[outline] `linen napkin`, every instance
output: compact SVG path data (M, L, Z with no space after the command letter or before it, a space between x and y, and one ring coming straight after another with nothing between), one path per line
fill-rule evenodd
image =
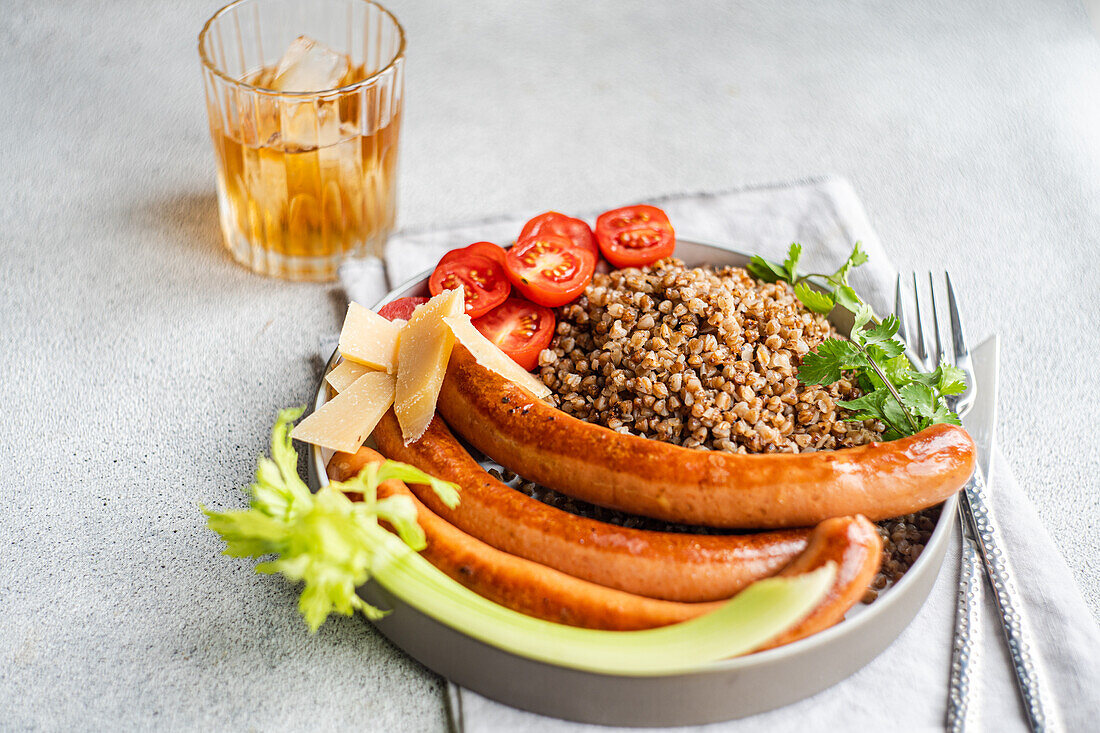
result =
M654 202L667 212L679 236L782 260L791 241L804 244L804 269L832 269L846 257L855 241L861 241L871 260L852 274L853 286L880 312L891 312L895 273L850 184L841 178L823 178L788 185L668 198ZM912 623L886 651L850 678L810 698L757 716L690 729L734 733L793 729L797 726L823 730L877 729L888 726L910 731L942 729L945 717L960 545L956 536L929 599ZM1002 455L996 451L989 483L997 516L1029 621L1033 651L1038 658L1052 730L1092 730L1100 715L1100 633L1068 569ZM969 722L975 730L1027 730L991 597L985 593L983 622L977 634ZM405 232L390 238L384 266L394 286L430 268L446 250L481 240L509 243L534 211L519 216L498 218L440 230ZM540 733L617 730L562 721L514 709L448 682L453 715L460 728L470 733L505 731ZM339 273L348 298L370 306L387 291L380 261L348 262Z

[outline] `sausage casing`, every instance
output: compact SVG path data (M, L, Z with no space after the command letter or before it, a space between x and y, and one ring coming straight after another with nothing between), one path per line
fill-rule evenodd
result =
M625 435L572 417L534 398L529 392L478 364L461 344L455 344L438 401L438 410L456 432L497 462L525 478L590 503L672 522L730 528L759 529L811 526L831 517L861 514L874 521L915 512L943 501L964 485L974 469L974 443L964 429L951 425L937 424L911 437L846 449L813 453L744 455L684 448L637 436Z

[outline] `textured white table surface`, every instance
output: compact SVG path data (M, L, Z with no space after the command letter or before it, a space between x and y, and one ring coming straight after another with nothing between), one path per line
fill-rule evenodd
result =
M0 403L6 407L0 506L0 728L148 727L441 729L441 683L356 620L331 620L312 638L298 618L292 589L279 579L252 575L249 563L223 558L196 505L237 506L278 407L305 402L314 386L318 336L336 329L342 302L336 286L289 284L255 277L231 263L221 248L195 38L216 2L8 3L0 11L0 121L8 143L0 147L1 360ZM719 3L422 3L392 2L409 35L408 102L401 159L401 225L423 227L512 211L589 210L683 191L718 190L835 172L850 177L890 255L904 268L950 268L975 338L997 330L1004 340L1001 442L1015 471L1066 556L1094 613L1100 615L1100 494L1095 470L1100 300L1100 49L1076 0L921 4Z

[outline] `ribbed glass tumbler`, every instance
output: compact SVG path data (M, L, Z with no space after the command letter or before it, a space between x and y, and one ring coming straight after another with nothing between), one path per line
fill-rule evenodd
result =
M366 0L239 0L218 11L206 24L198 38L210 126L216 157L219 213L226 246L234 258L256 272L297 280L331 280L344 258L381 254L395 221L397 158L403 98L404 31L387 9Z

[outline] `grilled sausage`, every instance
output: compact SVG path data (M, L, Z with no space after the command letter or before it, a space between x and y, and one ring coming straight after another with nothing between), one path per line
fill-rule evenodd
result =
M812 526L828 518L857 514L876 520L912 513L941 502L964 485L974 469L974 443L964 429L950 425L934 425L911 437L841 450L812 453L743 455L685 448L637 436L625 435L572 417L534 398L528 391L478 364L462 344L455 344L437 406L451 428L491 458L525 478L590 503L677 523L748 529Z
M589 628L624 630L651 628L686 620L716 609L722 602L686 603L665 601L627 593L586 581L496 549L461 531L423 505L401 481L386 481L379 489L379 497L400 494L411 497L417 509L417 519L428 540L422 555L451 578L484 597L520 612L559 623ZM837 565L836 580L821 603L801 622L765 648L801 639L839 620L859 598L878 567L882 547L874 527L862 517L846 517L826 521L813 530L806 550L781 573L790 576L816 569L830 561ZM367 447L355 454L360 466L382 460L382 456ZM329 466L330 476L338 481L344 469Z
M862 517L851 518L828 519L816 526L806 550L779 574L783 576L799 575L821 567L830 560L837 563L837 576L823 601L802 621L768 644L765 648L773 648L808 636L838 623L847 611L859 601L878 571L881 563L882 541L874 525Z
M401 481L388 481L379 486L379 497L400 494L411 497L417 509L417 520L427 537L427 546L421 553L430 562L453 579L482 596L519 612L558 623L588 628L611 630L634 630L663 626L692 618L717 608L721 602L694 604L665 601L628 593L580 579L526 559L500 551L463 532L427 508ZM355 456L361 460L361 465L382 460L382 456L368 448L362 448ZM330 475L341 476L330 464Z
M649 597L686 602L727 599L755 580L775 574L805 548L810 529L797 529L745 535L709 535L649 531L626 528L570 514L540 502L498 481L484 470L459 443L437 415L421 439L406 447L397 421L392 412L383 417L372 435L379 449L387 457L410 464L461 487L461 503L452 509L443 504L430 488L413 485L412 490L434 513L493 547L601 585ZM340 478L358 473L368 453L334 455L329 471Z

